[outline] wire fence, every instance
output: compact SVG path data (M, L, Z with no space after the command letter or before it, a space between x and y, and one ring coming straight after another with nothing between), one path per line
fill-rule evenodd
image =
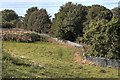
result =
M119 68L120 70L120 60L112 59L108 59L100 57L89 56L85 56L84 59L87 60L94 62L94 64L98 65L99 66L104 67L109 66L115 68Z

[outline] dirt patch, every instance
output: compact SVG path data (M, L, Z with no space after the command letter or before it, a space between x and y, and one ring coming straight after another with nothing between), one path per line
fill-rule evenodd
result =
M77 64L78 62L78 64L82 62L82 59L80 54L79 53L75 53L74 55L74 59L73 59Z
M89 49L89 45L85 44L82 43L83 47L84 45L84 50L83 52L82 48L76 48L76 51L74 55L74 59L73 60L78 64L86 64L96 66L95 63L91 62L93 61L84 60L83 53L88 50L86 49Z

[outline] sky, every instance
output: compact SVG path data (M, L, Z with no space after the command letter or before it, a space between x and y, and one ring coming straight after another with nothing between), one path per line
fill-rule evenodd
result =
M120 0L53 0L55 1L51 0L16 0L18 1L14 0L0 0L0 11L6 9L11 9L15 11L19 16L24 16L26 14L26 10L29 8L34 7L38 7L40 10L40 8L44 8L48 11L48 15L49 13L53 18L54 16L54 14L58 12L60 7L61 6L65 4L67 2L71 2L84 5L86 6L90 6L94 4L97 4L105 6L106 8L113 9L114 7L118 7L118 3Z

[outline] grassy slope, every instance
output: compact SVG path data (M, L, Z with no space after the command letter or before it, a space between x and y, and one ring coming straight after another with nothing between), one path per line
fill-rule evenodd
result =
M24 43L8 42L4 42L3 45L3 50L8 53L11 53L12 56L7 56L11 58L10 59L6 59L6 57L3 62L3 77L43 77L41 78L50 77L58 77L56 78L63 77L82 77L88 78L86 77L110 78L117 78L118 76L118 72L116 69L110 68L107 67L107 68L93 66L87 65L79 65L74 63L73 58L74 54L74 50L65 47L60 45L49 43L38 42L34 43ZM105 70L106 72L107 73L103 73L99 71L101 70ZM6 53L2 54L5 55L5 54ZM8 55L7 53L6 55Z

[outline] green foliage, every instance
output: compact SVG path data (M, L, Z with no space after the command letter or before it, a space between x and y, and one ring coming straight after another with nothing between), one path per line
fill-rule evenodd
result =
M40 41L45 42L50 42L48 41L49 37L45 36L41 36Z
M2 11L1 10L2 16L2 22L10 22L14 20L17 20L18 18L18 16L15 11L6 9Z
M16 23L16 28L25 28L23 26L23 22L20 20L19 19Z
M2 15L2 23L0 23L0 27L5 28L15 28L16 27L16 23L18 19L18 16L15 11L6 9L1 11L0 12Z
M60 8L58 13L56 14L55 15L55 19L53 19L52 27L51 30L50 34L54 36L59 37L63 39L67 39L73 41L74 41L77 36L81 36L83 32L82 33L83 23L84 22L86 18L85 17L87 13L86 12L87 7L86 9L86 7L79 4L74 4L71 2L69 2L67 3ZM73 40L70 39L71 36Z
M91 22L88 27L87 26L85 30L84 28L84 39L85 39L87 43L91 44L91 49L86 53L94 56L99 56L109 58L113 58L120 59L120 54L119 56L120 50L120 43L119 45L120 39L120 24L118 22L118 20L117 20L114 18L109 22L105 20L100 20L96 22L94 21Z
M119 53L119 42L118 44L119 40L119 34L116 34L120 32L118 32L119 26L119 21L117 17L115 17L115 9L113 14L112 12L108 9L103 6L98 5L94 5L88 8L88 10L87 21L83 30L84 32L84 39L86 43L91 44L91 45L90 49L86 52L87 55L98 56L109 58L115 58L119 59L120 58ZM107 31L112 31L110 32ZM114 17L113 15L114 13Z
M0 28L15 28L16 27L13 23L9 22L3 22L1 23L0 24Z
M27 28L33 31L35 31L41 33L48 33L49 30L51 25L51 20L49 19L50 17L48 15L46 10L44 9L40 9L40 10L33 12L29 18L28 22L28 26L30 26Z
M74 4L71 2L66 3L65 5L61 6L59 11L56 15L55 13L55 18L53 20L51 29L50 34L55 37L60 37L60 38L69 40L73 41L77 39L77 37L82 37L83 35L83 28L88 25L89 25L91 20L99 20L104 19L110 21L112 17L112 12L108 9L103 6L98 5L88 6L88 7L80 5L81 4Z
M115 17L120 19L120 8L118 7L116 7L112 9L112 12L114 16Z
M78 37L76 40L77 43L84 43L85 42L83 37Z
M97 20L105 19L110 21L112 17L112 12L108 9L106 7L99 5L93 5L88 8L88 13L87 17L88 21L95 19L94 20L96 19Z
M24 29L28 29L29 25L28 27L28 21L30 16L34 11L38 11L38 8L36 7L32 7L30 8L29 8L26 12L23 25L24 27Z
M25 16L23 24L23 28L26 29L34 31L41 33L48 33L49 30L51 25L51 20L49 18L51 17L46 13L48 12L44 9L40 9L40 10L36 7L31 7L33 8L29 8L26 12L27 12ZM19 21L17 25L20 26L18 25L22 25L20 21Z

